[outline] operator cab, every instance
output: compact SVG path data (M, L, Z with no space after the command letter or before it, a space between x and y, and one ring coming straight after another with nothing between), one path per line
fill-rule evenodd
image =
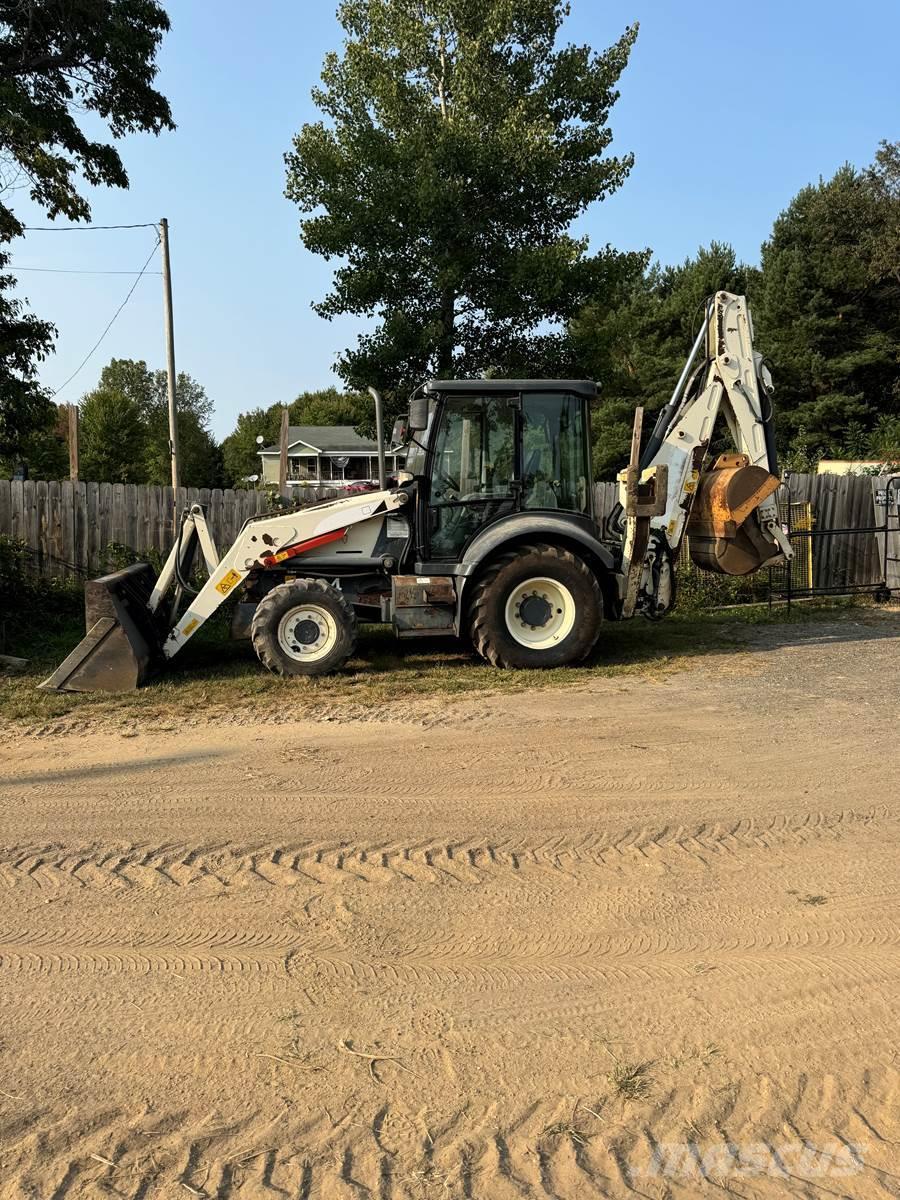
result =
M582 380L477 380L429 380L411 401L409 419L405 422L408 441L406 469L417 483L417 560L434 564L459 562L467 545L482 530L502 518L520 513L550 512L569 515L593 527L590 445L590 406L598 393L595 383Z

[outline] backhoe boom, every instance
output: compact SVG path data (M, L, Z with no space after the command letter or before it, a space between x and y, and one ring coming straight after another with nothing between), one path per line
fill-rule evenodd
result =
M620 499L625 517L623 571L626 581L624 616L639 610L650 616L661 616L673 602L672 572L685 533L689 533L692 557L705 569L737 575L792 558L792 550L779 522L775 494L779 483L771 414L771 378L753 344L752 321L745 297L718 291L707 304L705 320L669 404L662 411L641 459L636 485L645 497L640 513L628 488L634 465L620 474ZM736 453L720 456L711 470L703 470L719 414L723 416ZM707 354L699 366L691 370L704 341ZM643 557L640 572L635 569L639 555Z

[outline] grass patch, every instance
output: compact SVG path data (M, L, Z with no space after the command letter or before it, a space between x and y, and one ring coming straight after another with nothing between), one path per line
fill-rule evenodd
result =
M578 1115L581 1110L597 1121L602 1120L601 1116L602 1102L594 1108L588 1106L577 1100L570 1118L561 1120L548 1125L542 1130L541 1141L566 1139L577 1149L584 1148L594 1134L592 1130L587 1129L583 1122L578 1119Z
M648 1062L628 1063L622 1062L617 1064L607 1077L609 1083L615 1093L624 1099L631 1101L646 1098L651 1090L653 1081L649 1073L652 1064Z
M531 671L499 671L482 662L467 646L454 640L398 641L388 628L377 626L363 627L357 654L338 675L317 678L280 678L264 670L247 642L230 642L225 616L208 621L162 675L140 691L115 695L41 692L36 687L67 656L83 634L83 622L68 606L44 617L30 616L7 630L5 652L30 659L26 670L13 676L0 676L0 718L31 723L51 721L73 713L92 718L142 719L179 718L186 712L206 716L251 708L259 714L288 712L300 718L340 705L377 707L437 694L451 702L476 692L497 694L578 685L596 678L662 675L700 656L743 645L750 625L785 624L784 612L770 618L765 608L700 615L675 615L659 624L640 620L605 624L597 648L587 662L579 667ZM837 606L796 608L791 624L835 618Z

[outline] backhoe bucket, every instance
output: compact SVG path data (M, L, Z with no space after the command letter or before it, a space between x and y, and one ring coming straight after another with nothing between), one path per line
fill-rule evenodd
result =
M741 576L752 573L781 553L780 547L762 534L757 509L779 487L779 480L761 467L751 466L746 455L720 455L712 469L701 476L687 528L691 558L698 567L716 573Z
M147 603L156 581L155 573L148 563L140 563L85 583L86 636L49 678L40 685L43 690L83 692L97 691L114 692L133 690L145 683L161 659L156 623Z

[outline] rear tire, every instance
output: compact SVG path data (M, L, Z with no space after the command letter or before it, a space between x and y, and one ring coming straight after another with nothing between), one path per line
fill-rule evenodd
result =
M358 633L354 610L342 592L324 580L309 578L284 583L270 590L257 606L251 625L251 640L258 658L269 670L280 675L322 675L339 670L355 650Z
M583 560L568 550L541 543L513 548L491 563L474 587L470 609L470 630L475 649L492 665L504 668L553 668L582 661L598 641L603 612L602 594L595 574Z

